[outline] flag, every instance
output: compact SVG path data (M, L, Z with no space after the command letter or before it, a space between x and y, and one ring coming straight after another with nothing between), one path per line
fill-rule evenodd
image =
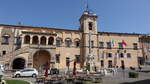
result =
M123 39L122 41L122 45L127 46L127 44Z
M76 75L76 61L74 61L73 71L73 75Z
M49 66L49 62L47 60L45 67L45 72L44 76L47 77L48 77L48 72Z
M111 42L111 47L114 47L114 40L109 41Z

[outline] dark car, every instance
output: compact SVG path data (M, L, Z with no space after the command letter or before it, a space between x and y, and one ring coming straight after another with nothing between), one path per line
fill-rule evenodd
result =
M52 75L57 74L55 75L59 74L59 70L57 68L53 68L49 71L48 75Z

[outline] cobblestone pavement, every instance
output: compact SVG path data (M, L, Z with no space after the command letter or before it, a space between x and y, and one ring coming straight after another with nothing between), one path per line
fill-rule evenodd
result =
M126 70L123 72L122 70L118 70L118 72L116 74L108 76L103 77L103 83L99 83L102 84L127 84L131 83L132 84L132 82L139 81L143 80L150 79L150 73L138 72L139 73L139 77L137 78L129 78L128 76L128 72L131 72L131 70ZM30 77L22 78L12 78L12 74L8 73L10 74L6 73L8 74L3 78L7 79L16 80L24 80L32 82L34 84L35 84L35 78ZM148 84L146 83L140 83L143 84ZM127 82L129 83L124 83ZM134 72L136 72L135 70Z

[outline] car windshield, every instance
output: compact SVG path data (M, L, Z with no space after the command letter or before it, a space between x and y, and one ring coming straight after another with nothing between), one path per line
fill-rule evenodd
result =
M23 69L25 70L21 70L21 72L33 71L35 70L32 69Z

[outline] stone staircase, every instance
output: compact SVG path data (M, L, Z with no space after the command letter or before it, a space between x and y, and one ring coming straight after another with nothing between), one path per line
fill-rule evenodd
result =
M4 55L0 58L1 60L2 62L3 60L3 64L7 64L8 63L18 55L24 53L29 52L29 46L24 46L26 47L23 47L19 49L15 50Z

